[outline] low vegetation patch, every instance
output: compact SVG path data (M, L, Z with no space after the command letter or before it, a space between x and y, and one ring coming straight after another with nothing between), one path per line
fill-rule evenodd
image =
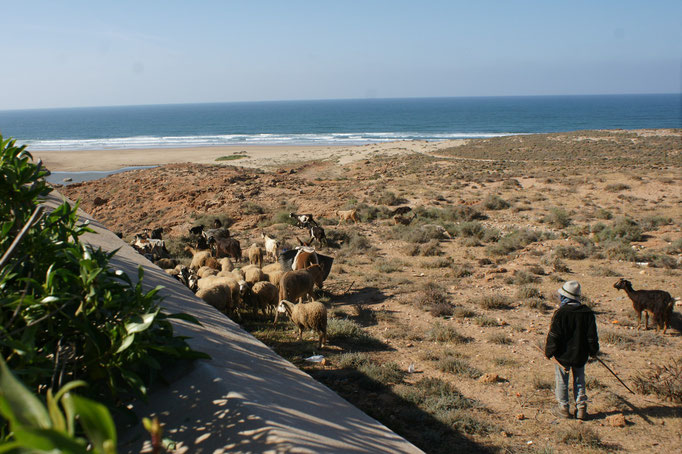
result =
M496 294L491 295L487 295L477 298L470 300L469 303L479 306L484 309L491 310L510 309L512 305L511 299L507 296Z
M438 342L460 344L470 342L471 339L458 333L456 329L452 326L443 324L437 321L432 325L431 329L426 332L427 340Z
M214 160L216 161L229 161L236 160L249 157L245 154L234 154L232 155L228 155L219 157Z
M646 371L639 373L634 379L634 384L638 391L644 394L653 394L663 399L678 403L682 403L682 357L667 363L653 365Z

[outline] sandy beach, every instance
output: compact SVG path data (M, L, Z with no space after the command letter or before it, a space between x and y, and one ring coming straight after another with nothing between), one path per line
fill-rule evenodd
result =
M321 161L332 160L340 164L344 164L378 155L392 155L410 152L432 152L464 143L464 139L434 142L418 141L404 141L352 146L230 146L208 147L92 150L64 151L31 151L35 159L42 159L48 169L56 172L109 171L131 166L149 166L188 162L202 164L213 164L220 163L237 165L246 167L265 168L312 160ZM234 155L247 155L240 159L217 161L219 158Z

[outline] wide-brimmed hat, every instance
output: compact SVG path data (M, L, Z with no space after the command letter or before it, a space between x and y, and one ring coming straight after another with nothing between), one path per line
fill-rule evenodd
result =
M581 297L581 288L580 284L576 281L566 281L563 285L558 291L559 294L567 298L574 300L579 301Z

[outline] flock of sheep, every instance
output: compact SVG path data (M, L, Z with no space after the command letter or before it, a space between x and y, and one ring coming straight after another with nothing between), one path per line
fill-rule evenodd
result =
M223 313L239 317L239 310L248 310L265 315L275 313L274 324L280 314L286 314L298 328L300 341L304 330L314 330L319 334L318 348L323 347L326 342L327 328L327 310L324 304L313 300L314 285L321 289L331 267L331 263L322 261L310 244L317 239L323 245L325 240L324 231L313 219L312 215L299 215L292 213L299 226L311 230L311 239L304 243L309 246L297 248L290 263L279 252L279 245L276 239L261 232L262 246L254 243L247 249L244 257L238 240L216 219L212 229L206 229L202 226L193 227L189 233L195 244L184 249L193 256L189 266L180 265L170 258L158 229L137 234L131 244L134 248L181 281L200 298ZM350 220L358 221L355 210L351 210ZM247 259L249 263L239 267L234 266ZM273 263L265 264L269 260Z
M189 267L178 265L170 257L161 238L162 229L148 230L136 235L131 245L181 281L200 298L217 309L229 315L239 316L239 310L248 310L265 315L275 312L275 324L280 313L286 314L298 328L300 341L304 330L315 330L319 336L318 348L323 347L326 342L327 310L323 303L313 301L313 289L315 284L321 289L331 267L331 260L325 263L310 245L315 241L326 245L325 230L314 220L312 215L290 213L298 226L310 232L310 241L301 241L302 247L280 255L278 241L261 232L262 247L254 242L245 252L249 263L239 268L234 265L242 261L242 251L239 241L216 219L212 229L197 226L190 229L190 236L197 242L195 247L188 246L184 249L193 255ZM645 329L648 329L648 320L650 313L657 330L662 327L664 335L669 326L675 301L669 293L661 290L634 290L631 283L621 278L613 287L625 291L633 303L633 307L639 318L638 330L641 324L641 314L645 314ZM359 219L355 210L336 211L342 221L358 223ZM396 213L402 222L405 212ZM273 262L264 265L265 259ZM287 260L285 255L294 259Z

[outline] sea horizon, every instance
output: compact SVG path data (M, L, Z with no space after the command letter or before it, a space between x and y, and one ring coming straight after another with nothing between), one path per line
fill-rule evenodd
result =
M55 108L8 110L0 111L0 133L36 150L91 150L200 147L235 145L356 145L407 140L422 140L431 141L453 139L484 138L523 134L566 132L574 130L676 128L682 127L682 93L664 94L483 96L454 97L334 99L330 100L262 101Z

